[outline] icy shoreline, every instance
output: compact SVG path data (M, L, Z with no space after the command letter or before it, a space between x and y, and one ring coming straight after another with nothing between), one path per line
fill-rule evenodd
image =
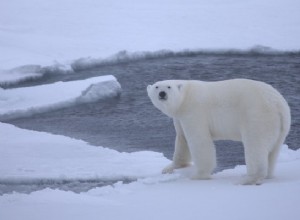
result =
M18 128L12 125L0 123L1 142L0 149L1 160L0 163L0 184L21 184L50 182L69 181L114 181L126 179L130 180L159 174L162 167L166 165L168 161L161 153L151 152L146 152L123 153L113 150L101 147L91 146L82 141L58 135L54 135L42 132L31 131Z
M216 56L288 56L300 56L300 50L281 51L264 46L258 45L245 50L237 49L211 50L184 50L180 51L164 50L141 52L129 52L124 50L106 58L81 57L67 63L55 63L52 65L47 66L35 65L26 65L7 70L0 70L0 87L7 87L19 84L20 83L28 81L32 81L40 79L50 74L71 74L75 72L103 66L107 65L120 64L155 59L161 59L173 57L179 57L207 56L215 55Z

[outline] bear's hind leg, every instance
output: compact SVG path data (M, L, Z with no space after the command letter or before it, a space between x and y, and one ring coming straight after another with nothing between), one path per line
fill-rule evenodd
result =
M267 176L268 172L268 157L269 155L268 150L266 146L262 140L261 142L252 140L242 144L244 144L245 154L245 158L247 170L247 176L242 180L241 184L246 185L260 185Z
M268 162L268 173L267 178L273 178L275 166L276 164L279 152L283 143L284 142L280 140L277 144L276 142L276 146L274 146L274 149L269 153Z

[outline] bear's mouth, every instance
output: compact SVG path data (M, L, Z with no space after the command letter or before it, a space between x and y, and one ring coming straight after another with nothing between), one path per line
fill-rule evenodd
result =
M166 97L162 98L160 96L159 99L161 101L166 101L168 99Z

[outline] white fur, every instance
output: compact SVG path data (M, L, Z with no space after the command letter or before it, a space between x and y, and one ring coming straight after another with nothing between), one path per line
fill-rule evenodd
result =
M242 184L261 184L263 179L272 177L278 153L289 131L291 122L289 106L279 92L269 85L262 82L244 79L229 80L216 82L207 82L190 80L172 80L160 81L147 87L147 92L154 106L173 119L176 132L175 150L172 163L162 171L165 173L171 173L174 169L188 166L193 161L197 171L192 179L209 179L216 165L216 155L213 140L227 140L242 141L245 149L245 157L247 168L247 176L242 182ZM165 92L167 96L163 100L159 98L160 92Z

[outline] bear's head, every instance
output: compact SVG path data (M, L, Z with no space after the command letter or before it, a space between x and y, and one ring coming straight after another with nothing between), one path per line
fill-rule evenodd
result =
M184 98L184 82L180 80L166 80L164 81L159 81L152 85L148 85L147 89L148 95L150 98L154 106L164 113L170 117L175 117L177 112L179 111L181 105Z

